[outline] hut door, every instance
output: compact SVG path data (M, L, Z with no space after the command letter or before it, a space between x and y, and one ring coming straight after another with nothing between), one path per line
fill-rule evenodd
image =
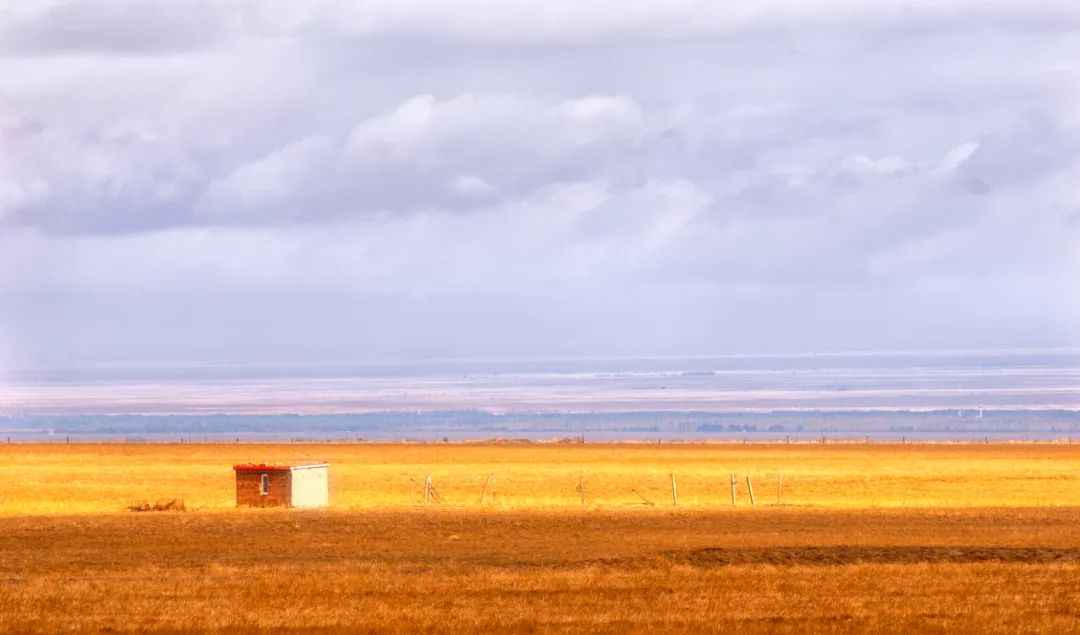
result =
M262 474L261 477L260 490L260 494L264 496L268 495L270 486L270 478L268 474Z

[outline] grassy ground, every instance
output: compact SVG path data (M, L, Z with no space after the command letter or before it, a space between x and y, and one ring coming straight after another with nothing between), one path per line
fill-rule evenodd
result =
M757 513L648 511L634 514L576 511L553 513L425 510L393 512L293 512L270 510L222 514L108 514L0 519L0 630L23 632L184 629L235 631L341 630L445 631L508 630L644 632L657 631L924 632L930 630L982 632L1066 632L1080 630L1080 509L1001 508L992 510L761 510Z
M235 499L232 464L242 462L330 461L331 501L336 509L405 509L421 504L424 476L431 475L442 506L476 510L488 475L494 473L496 497L485 496L484 506L512 510L581 508L577 484L583 481L587 508L609 510L671 505L670 474L675 473L681 506L700 509L730 508L730 475L738 475L738 506L749 505L745 477L751 477L759 503L776 504L778 478L782 477L784 504L850 508L876 507L1080 505L1080 444L943 444L939 445L861 444L827 445L739 444L661 445L639 444L536 445L384 444L96 444L0 445L0 515L118 511L142 499L181 498L192 508L232 509Z
M204 631L561 631L1002 632L1080 632L1080 446L1039 444L967 445L307 445L0 445L0 632ZM328 460L331 464L331 511L234 510L232 463ZM119 511L135 501L183 497L191 512L134 513ZM443 501L427 506L419 500L423 477L430 474ZM487 475L496 474L496 498L478 502ZM732 472L741 477L737 509L731 507L729 483ZM744 478L750 475L757 489L758 507L749 507ZM670 473L677 476L680 506L671 505ZM784 506L776 506L775 479L782 474ZM585 482L586 505L574 488Z

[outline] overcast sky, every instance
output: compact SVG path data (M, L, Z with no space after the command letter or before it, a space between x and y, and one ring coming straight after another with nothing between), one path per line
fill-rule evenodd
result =
M670 355L887 349L1054 347L1080 345L1080 4L1074 0L909 2L819 1L357 1L57 2L0 2L0 368L127 362L270 363L476 358Z

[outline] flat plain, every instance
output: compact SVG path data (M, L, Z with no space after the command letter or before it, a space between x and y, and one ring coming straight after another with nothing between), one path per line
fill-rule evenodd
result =
M244 462L269 463L330 462L331 505L337 510L412 509L423 505L423 481L429 475L441 500L436 507L448 509L559 510L582 507L579 483L585 491L585 508L613 511L671 506L671 475L675 474L680 507L690 509L731 509L730 477L737 476L737 509L749 507L747 476L761 505L777 502L777 481L781 479L781 502L789 506L829 508L1039 506L1080 506L1080 444L1054 443L979 444L747 443L483 443L465 444L451 443L81 444L0 444L0 515L72 513L121 511L136 501L177 498L198 510L231 510L236 502L232 465ZM494 479L495 496L480 498L489 475Z
M834 444L292 444L262 445L11 444L0 448L0 627L9 632L196 630L278 632L352 630L427 631L731 631L842 632L859 631L1080 632L1080 446L1061 444L918 445ZM232 462L328 460L331 464L331 511L233 510ZM182 497L188 512L137 513L122 511L132 502ZM425 504L420 485L430 475L440 499ZM747 475L756 489L756 506L749 505ZM672 504L671 474L677 479L679 505ZM496 495L480 492L492 474ZM740 484L731 506L730 475ZM775 481L783 476L780 505Z

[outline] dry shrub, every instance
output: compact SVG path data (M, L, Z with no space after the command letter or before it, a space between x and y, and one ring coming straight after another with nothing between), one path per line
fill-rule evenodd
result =
M139 512L148 512L152 511L156 512L167 511L186 511L186 507L184 501L180 499L158 499L152 504L147 501L145 501L128 506L128 511Z

